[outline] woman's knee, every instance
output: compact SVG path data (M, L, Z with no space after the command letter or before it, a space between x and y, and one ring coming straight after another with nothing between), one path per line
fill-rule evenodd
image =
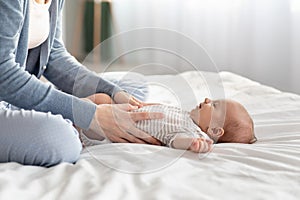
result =
M43 148L42 153L43 162L48 166L54 165L63 162L67 162L72 163L76 162L79 158L82 147L77 130L75 129L71 123L65 120L61 117L54 116L43 125L40 130L39 136L41 143L41 147Z
M16 162L29 165L51 166L63 162L68 162L73 163L77 161L80 155L82 148L78 133L71 123L67 121L60 115L53 115L50 113L44 113L33 111L27 111L21 110L19 111L8 111L0 113L0 135L2 139L0 142L0 162Z

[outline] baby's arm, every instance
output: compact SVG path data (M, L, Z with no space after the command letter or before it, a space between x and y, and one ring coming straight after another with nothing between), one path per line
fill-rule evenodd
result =
M176 149L190 150L191 151L198 153L205 153L211 150L213 143L213 141L209 139L201 138L195 138L181 135L177 135L174 139L172 143L172 147Z

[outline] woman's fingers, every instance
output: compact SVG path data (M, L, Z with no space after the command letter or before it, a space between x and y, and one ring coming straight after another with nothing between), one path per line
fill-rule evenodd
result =
M128 133L120 130L121 132L118 133L119 136L124 139L128 141L126 142L135 143L145 144L146 142L137 137L135 137L135 136Z
M135 143L144 144L149 143L154 144L161 145L161 143L155 139L154 140L148 139L152 137L150 136L145 133L139 133L137 134L141 137L137 137L136 135L130 134L119 129L118 130L114 129L114 133L112 133L108 134L108 139L109 139L113 142L131 143Z
M131 95L129 102L131 105L138 106L139 108L143 106L143 103L132 96Z
M114 99L115 103L120 104L128 103L133 105L136 106L141 106L141 102L135 98L131 95L124 91L119 91L121 92L118 92L114 95Z
M133 96L124 91L119 91L121 92L116 93L114 97L114 99L115 103L119 104L123 104L127 103L132 105L134 106L138 106L139 108L147 105L156 105L156 103L146 103L139 100Z
M130 119L135 122L143 120L157 119L161 119L164 118L164 114L159 112L130 112L132 113L128 113ZM123 110L124 111L128 111L135 110L138 108L135 106L133 106L129 104L115 104L115 106L119 109Z
M108 138L111 142L118 143L130 143L128 141L124 139L119 137L111 136L112 137Z
M161 142L143 131L137 128L133 125L123 124L125 125L119 124L118 127L118 129L113 129L113 132L109 134L111 134L116 135L121 138L125 139L127 142L144 144L147 143L157 145L161 145ZM130 123L129 121L128 123Z
M164 117L163 113L155 112L132 112L134 113L130 113L131 119L135 122L142 120L159 119L165 118Z
M115 108L125 111L130 111L138 109L138 106L134 106L130 104L126 103L124 104L115 104L114 103L113 108Z
M161 142L155 138L151 136L143 131L134 127L130 127L132 128L129 130L128 130L131 134L137 138L139 138L139 139L144 141L144 143L147 143L157 145L161 145Z
M146 106L155 105L163 105L160 103L148 103L142 102L142 106Z

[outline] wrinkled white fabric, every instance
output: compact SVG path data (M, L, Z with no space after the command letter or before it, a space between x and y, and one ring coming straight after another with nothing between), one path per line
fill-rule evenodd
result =
M232 98L242 103L248 109L254 120L256 135L259 141L254 144L216 144L211 152L207 154L200 154L158 146L135 144L104 144L86 148L81 154L81 158L75 165L63 163L51 168L25 166L15 163L0 164L0 199L111 199L204 199L241 199L245 200L262 199L284 199L289 200L298 199L300 195L300 96L293 94L281 92L277 90L228 72L222 72L218 74L210 73L201 74L208 79L221 78L225 91L226 97ZM195 101L201 100L210 94L205 89L208 82L198 76L196 72L186 72L180 75L160 76L149 76L148 81L161 80L160 84L150 84L149 101L176 104L181 101L182 107L187 107L192 100L187 89L181 90L182 94L175 95L173 91L184 88L184 84L180 80L186 81L197 97Z

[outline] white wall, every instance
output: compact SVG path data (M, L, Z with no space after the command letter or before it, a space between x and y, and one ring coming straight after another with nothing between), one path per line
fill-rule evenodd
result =
M234 72L282 90L300 93L300 81L298 77L300 74L300 57L298 52L300 52L300 0L183 0L113 0L113 9L116 29L118 33L124 32L139 28L150 27L155 27L177 31L202 45L208 52L216 63L219 70L225 70ZM126 61L140 64L147 62L155 62L162 63L174 66L184 67L182 61L178 58L168 56L159 52L143 52L142 54L136 53L137 54L128 55ZM74 18L77 14L72 10L76 10L76 1L72 0L67 0L67 25L69 22L69 27L67 27L67 45L70 49L72 45L71 41L74 34ZM199 57L199 54L189 47L182 37L174 37L172 44L169 44L170 48L180 48L182 53L186 53L190 55L191 59ZM137 41L146 39L152 43L157 43L158 37L151 32L140 32L144 34L132 37L131 41L122 41L120 46L127 44L131 45L137 43Z

